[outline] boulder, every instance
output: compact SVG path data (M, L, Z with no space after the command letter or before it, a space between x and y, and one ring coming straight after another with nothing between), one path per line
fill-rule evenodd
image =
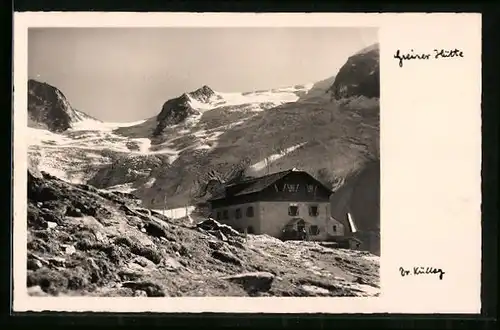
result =
M243 235L231 227L227 225L219 223L219 222L211 218L209 218L199 223L196 226L196 227L210 232L219 231L226 236L233 236L240 237Z
M330 293L331 292L327 289L320 287L312 285L302 285L301 288L306 294L313 296L328 296Z
M216 250L211 253L212 257L223 262L233 264L239 266L243 265L242 264L242 261L235 256L229 253L223 251L217 250Z
M240 285L249 293L265 292L271 289L272 283L275 277L273 274L266 272L250 272L248 273L243 273L235 275L225 277L222 279L232 282L236 283Z
M161 286L155 283L148 281L128 281L122 283L122 287L127 288L129 288L136 291L145 291L148 297L164 297L167 295L166 294Z

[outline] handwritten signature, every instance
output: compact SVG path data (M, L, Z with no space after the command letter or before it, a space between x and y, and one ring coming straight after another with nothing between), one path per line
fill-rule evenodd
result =
M463 51L455 48L450 50L440 49L434 49L434 54L428 53L416 53L412 48L409 53L402 53L399 48L394 55L394 59L399 60L399 66L403 68L404 61L415 60L425 60L447 58L452 58L456 57L463 58L464 56Z
M404 267L399 267L399 272L402 277L416 275L430 275L434 274L438 275L440 281L441 280L442 280L445 273L441 268L437 268L426 266L419 266L415 267L412 267L414 268L408 270L403 268Z

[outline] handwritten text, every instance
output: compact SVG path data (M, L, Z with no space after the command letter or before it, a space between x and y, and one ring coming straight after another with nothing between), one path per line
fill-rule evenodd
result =
M426 60L446 58L456 58L454 57L463 58L464 56L463 51L456 49L447 50L443 49L434 49L433 53L418 53L411 49L409 53L404 53L398 49L394 55L394 59L398 60L398 66L403 67L404 61L417 60Z
M402 277L416 275L434 275L432 274L438 275L439 280L442 280L445 273L442 269L433 267L425 266L419 266L409 269L404 269L403 267L399 267L399 272Z

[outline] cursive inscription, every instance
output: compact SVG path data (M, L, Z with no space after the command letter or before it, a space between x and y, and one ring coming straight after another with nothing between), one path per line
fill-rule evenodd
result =
M464 56L463 51L456 49L447 50L443 49L434 49L432 53L417 53L412 49L407 53L403 53L399 48L394 55L394 59L398 60L398 66L403 67L404 61L415 60L426 60L446 58L460 57L463 58Z
M403 267L399 267L399 272L402 277L414 275L432 275L434 274L438 276L439 280L442 280L445 273L441 268L437 268L428 266L416 266L418 267L414 267L411 269L404 269Z

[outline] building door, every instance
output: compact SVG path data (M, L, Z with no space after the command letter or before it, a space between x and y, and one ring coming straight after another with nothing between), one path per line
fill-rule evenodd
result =
M307 235L305 221L301 219L301 220L298 221L296 225L297 227L297 232L299 236L299 238L305 240L307 237Z
M298 232L303 232L301 231L305 230L305 221L301 219L301 221L300 219L297 223L297 228Z

